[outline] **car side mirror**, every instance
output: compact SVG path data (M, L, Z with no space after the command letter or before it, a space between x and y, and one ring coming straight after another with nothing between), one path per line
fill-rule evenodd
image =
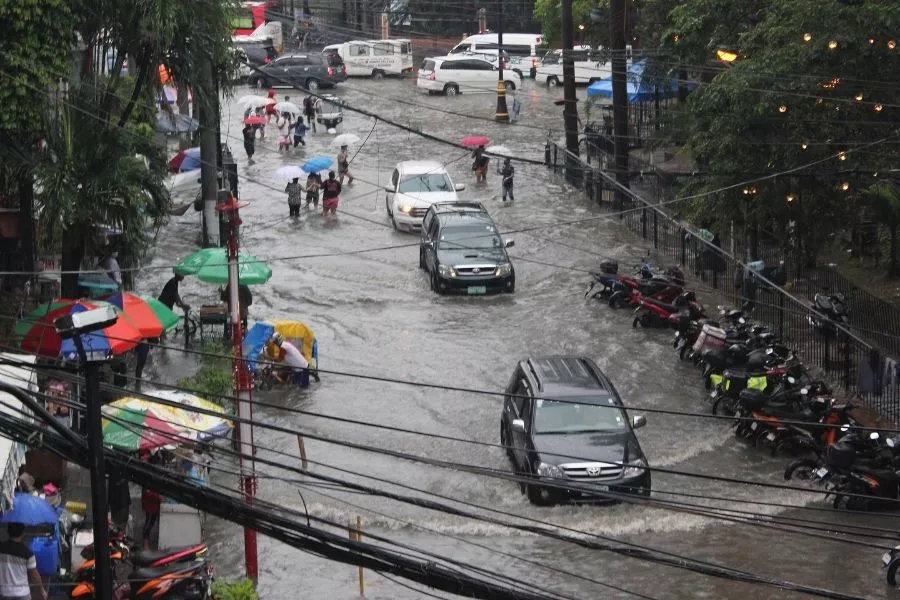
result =
M385 192L390 193L394 193L394 188L390 186L385 186L384 189Z
M466 189L466 185L462 183L456 183L454 187L455 191L460 192L460 191L464 191Z
M635 429L640 428L646 425L647 423L646 417L643 415L637 415L633 417L632 427Z
M509 239L504 241L504 245L506 248L510 248L514 246L515 245L515 241L511 239Z
M512 430L522 433L526 433L525 423L523 419L514 419L512 422Z

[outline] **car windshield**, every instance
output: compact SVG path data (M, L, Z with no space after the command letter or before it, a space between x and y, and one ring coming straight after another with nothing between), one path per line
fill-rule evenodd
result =
M457 249L461 248L479 250L487 250L503 247L503 242L492 225L481 225L479 226L472 226L445 228L441 231L439 243L439 247L445 249Z
M445 192L453 191L452 183L446 173L426 173L422 174L411 175L401 180L398 189L398 193Z
M608 399L608 404L580 403L577 398L563 402L550 400L538 399L536 403L534 421L534 432L540 434L553 434L608 431L623 431L627 430L626 417L622 409L614 404L612 398Z

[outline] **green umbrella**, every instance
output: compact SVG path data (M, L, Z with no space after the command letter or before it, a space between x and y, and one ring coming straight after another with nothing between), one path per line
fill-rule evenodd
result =
M187 257L174 267L175 274L184 276L195 275L202 281L215 284L228 284L228 274L227 253L225 248L207 248L198 251ZM272 270L265 262L251 255L241 254L239 258L239 284L252 285L267 283L272 274Z

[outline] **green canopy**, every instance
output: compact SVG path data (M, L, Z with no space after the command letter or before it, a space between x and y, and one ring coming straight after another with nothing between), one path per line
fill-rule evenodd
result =
M202 281L215 284L228 284L227 252L225 248L207 248L198 251L185 258L174 267L175 274L184 276L195 275ZM239 280L240 284L250 285L263 284L269 280L272 274L271 268L263 261L251 255L241 254L239 258Z

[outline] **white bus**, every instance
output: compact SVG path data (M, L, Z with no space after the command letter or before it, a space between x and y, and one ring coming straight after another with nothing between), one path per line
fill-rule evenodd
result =
M323 49L323 53L334 53L342 58L348 76L360 76L378 78L388 75L400 76L414 70L411 40L406 39L394 39L390 40L356 40L327 46Z
M601 48L594 49L588 46L578 46L573 49L573 53L575 72L575 84L589 84L595 81L611 77L611 64L608 53ZM536 83L552 87L563 84L562 68L562 50L550 50L542 59L535 76ZM626 65L630 68L632 61L632 46L626 46Z
M539 47L544 42L541 34L503 33L503 53L507 59L508 64L503 66L516 72L522 77L533 77L540 61L539 56ZM498 56L500 52L497 33L485 33L470 36L464 39L451 50L449 54L457 54L468 53Z

